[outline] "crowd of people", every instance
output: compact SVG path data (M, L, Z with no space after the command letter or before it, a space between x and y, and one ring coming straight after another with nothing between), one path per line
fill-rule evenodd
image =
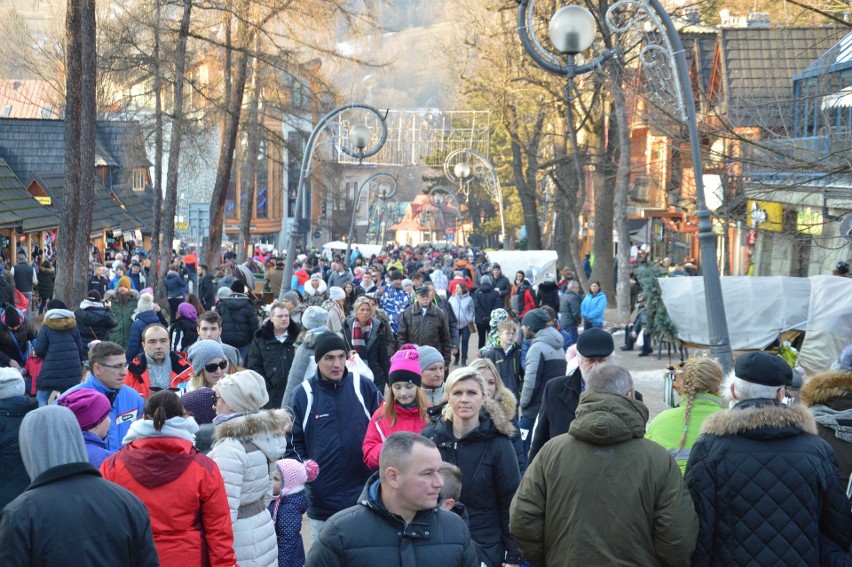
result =
M710 358L692 358L674 371L680 404L651 419L628 369L615 364L613 334L604 322L608 298L596 280L584 291L571 272L504 274L500 265L471 250L394 247L368 259L355 247L350 257L298 254L290 282L284 283L284 260L261 248L243 265L230 256L212 270L190 255L174 258L159 294L149 287L144 257L117 255L107 266L93 263L86 298L74 307L37 288L38 310L2 303L0 328L0 565L81 565L346 566L695 565L852 565L852 509L846 490L852 466L852 345L844 350L833 368L810 378L793 397L792 367L781 357L764 351L741 354L729 376ZM640 289L622 350L633 350L647 323ZM54 268L34 269L24 261L40 284L55 276ZM19 268L15 277L3 270L0 281L12 286L29 270ZM301 536L305 514L312 534L307 547Z

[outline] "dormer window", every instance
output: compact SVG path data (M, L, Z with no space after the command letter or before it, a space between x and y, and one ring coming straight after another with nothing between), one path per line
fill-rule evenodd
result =
M133 170L132 177L132 190L137 192L141 192L145 190L146 182L146 172L144 168L138 168Z

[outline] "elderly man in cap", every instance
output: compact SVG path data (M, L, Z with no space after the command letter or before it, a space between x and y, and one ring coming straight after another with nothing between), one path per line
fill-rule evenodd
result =
M580 335L577 344L579 367L569 375L551 380L544 389L541 407L534 427L529 454L529 463L549 439L568 432L569 427L574 418L580 395L585 389L584 378L598 365L611 362L614 345L611 334L597 327L585 331Z
M532 438L531 433L541 406L546 385L550 380L566 375L566 361L562 335L552 326L553 322L549 314L543 308L529 310L522 320L522 331L525 339L531 339L531 345L526 355L525 376L519 402L521 410L521 417L518 423L525 453L529 452Z
M435 296L433 288L428 285L423 285L416 290L416 302L404 310L401 317L397 337L398 344L429 345L439 350L444 358L447 368L449 366L453 345L448 318L444 310L434 304L433 300Z
M700 521L698 542L692 557L693 566L716 565L820 565L822 552L833 545L847 551L852 541L852 515L849 502L839 480L837 459L829 444L818 436L814 418L804 406L784 406L785 387L792 381L792 369L781 357L762 352L749 352L736 359L734 374L723 384L723 394L735 404L732 409L714 414L704 422L701 435L691 451L685 477Z
M362 445L371 417L378 407L382 397L373 382L357 377L346 369L347 347L343 339L335 333L327 332L316 337L314 357L317 365L317 374L305 380L295 391L292 398L293 421L292 445L286 456L302 460L311 459L317 462L322 473L306 487L309 504L307 514L311 522L312 537L315 542L324 522L340 510L355 505L364 484L372 472L363 461Z

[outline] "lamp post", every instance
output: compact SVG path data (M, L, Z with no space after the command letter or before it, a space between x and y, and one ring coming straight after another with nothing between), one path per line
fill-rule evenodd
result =
M394 197L398 189L397 178L391 174L380 172L372 175L362 182L357 192L353 208L351 221L347 241L347 245L344 260L348 266L350 256L352 243L354 239L354 227L363 189L368 188L367 194L369 203L370 188L372 183L376 180L382 178L388 178L392 184L382 183L378 185L378 198L383 201Z
M310 173L310 166L317 138L333 118L349 110L356 109L363 109L378 117L381 128L381 133L378 141L371 148L367 146L371 137L369 128L360 124L352 127L349 132L349 140L352 147L340 146L341 151L360 160L374 155L380 151L387 138L387 127L385 121L385 116L380 113L378 109L363 103L351 103L336 108L321 118L312 131L306 144L300 171L293 221L287 238L284 223L279 237L279 249L284 249L285 243L287 252L281 290L281 296L289 290L292 278L296 244L300 231L301 218L303 214L302 208L305 180Z
M704 192L700 145L692 87L682 42L671 18L658 0L623 0L609 7L605 18L608 27L615 33L622 34L632 32L642 34L646 42L640 53L644 70L652 80L654 87L671 92L673 106L677 108L681 119L687 123L696 188L698 225L709 339L711 356L719 362L727 373L733 364L719 272L716 260L716 237L713 232ZM613 50L608 50L589 62L579 66L575 65L575 56L589 48L594 40L596 23L591 13L581 6L566 6L557 11L550 20L549 31L551 43L565 58L565 62L544 48L533 32L533 12L535 0L520 0L517 20L521 42L532 59L546 71L567 77L566 98L576 75L595 69L616 55ZM569 120L569 127L573 136L573 121Z
M463 194L464 183L469 179L475 177L483 181L483 186L491 198L497 201L501 224L501 237L504 250L508 250L508 243L503 206L502 188L493 163L485 156L479 152L468 148L464 148L450 152L444 162L444 171L447 178L454 183L459 182L460 190Z

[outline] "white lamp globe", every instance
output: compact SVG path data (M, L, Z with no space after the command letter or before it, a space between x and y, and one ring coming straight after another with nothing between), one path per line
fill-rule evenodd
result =
M582 6L570 5L562 8L556 12L550 20L549 29L549 37L554 47L561 53L575 55L588 49L593 42L596 34L596 21L590 11Z

